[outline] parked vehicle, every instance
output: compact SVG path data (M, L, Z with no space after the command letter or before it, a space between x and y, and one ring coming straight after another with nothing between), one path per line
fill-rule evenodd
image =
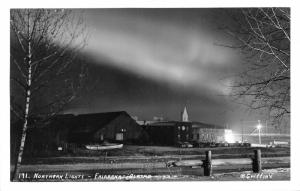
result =
M193 146L191 143L187 142L177 142L177 146L181 148L192 148Z
M251 147L251 144L246 142L245 142L241 144L243 145L241 146L246 147Z
M184 142L184 146L187 148L192 148L194 146L188 142Z

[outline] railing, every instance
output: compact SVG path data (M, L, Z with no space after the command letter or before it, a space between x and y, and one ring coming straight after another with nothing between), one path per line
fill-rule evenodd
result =
M212 160L212 152L210 151L206 151L205 154L205 159L203 160L195 160L171 161L167 162L166 166L169 168L172 167L202 167L204 171L204 176L212 176L213 166L224 165L252 165L252 169L254 173L259 173L262 171L262 167L261 150L257 149L258 150L254 150L254 154L253 158L235 159L216 159ZM267 159L270 161L273 159Z

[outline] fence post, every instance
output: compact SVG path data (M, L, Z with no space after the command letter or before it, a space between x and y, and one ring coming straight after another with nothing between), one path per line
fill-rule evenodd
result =
M254 156L252 164L253 172L256 173L260 173L262 169L261 160L261 150L259 149L255 150L254 151Z
M212 174L212 165L211 156L211 152L210 150L205 152L206 157L204 161L203 168L204 166L204 176L211 176Z

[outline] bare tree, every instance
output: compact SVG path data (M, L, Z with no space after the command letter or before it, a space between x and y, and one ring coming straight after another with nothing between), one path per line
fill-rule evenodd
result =
M232 85L232 96L241 103L246 105L254 110L267 110L271 121L278 124L285 116L289 116L290 112L290 8L248 8L244 9L232 10L230 14L233 21L232 25L221 27L225 32L235 39L235 43L228 45L222 45L224 46L240 50L245 56L246 61L239 74L235 76Z
M74 59L79 50L84 44L84 27L80 18L70 10L58 9L13 9L10 16L11 36L11 114L22 121L22 131L19 149L14 170L13 179L17 180L22 159L26 137L26 133L28 128L44 123L63 110L64 107L78 96L78 90L82 87L82 83L85 76L85 68L83 64L78 64L74 67Z

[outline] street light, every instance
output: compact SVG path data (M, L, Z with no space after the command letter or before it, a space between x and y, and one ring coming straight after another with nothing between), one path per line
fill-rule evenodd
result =
M234 137L233 133L231 129L225 129L225 141L228 143L234 143Z
M261 134L260 134L262 126L260 122L260 120L258 120L258 125L256 127L258 131L259 139L259 144L261 144Z

